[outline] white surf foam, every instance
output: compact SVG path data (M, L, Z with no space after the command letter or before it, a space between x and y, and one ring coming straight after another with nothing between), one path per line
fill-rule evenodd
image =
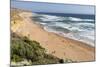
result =
M95 26L93 22L95 21L92 19L85 19L73 17L68 17L54 16L50 15L40 14L40 17L37 17L43 21L39 23L42 24L44 27L44 29L50 32L53 32L65 37L66 37L77 40L84 42L91 45L92 46L94 46L95 38L94 29L95 31Z

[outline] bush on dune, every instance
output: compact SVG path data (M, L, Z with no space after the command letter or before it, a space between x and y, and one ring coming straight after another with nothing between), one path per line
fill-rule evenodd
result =
M34 64L48 64L59 63L59 61L60 59L54 56L47 54L46 53L45 49L40 46L40 45L41 44L36 41L32 41L26 37L20 37L14 34L13 33L11 40L11 61L16 62L20 62L25 60L26 58L27 61L31 61L33 65Z

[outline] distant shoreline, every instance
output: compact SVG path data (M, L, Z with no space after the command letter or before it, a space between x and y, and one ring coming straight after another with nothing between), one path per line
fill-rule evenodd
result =
M38 14L48 14L48 15L55 15L55 16L72 16L72 17L77 17L78 18L79 15L81 18L85 19L85 18L88 18L88 19L95 19L95 15L89 15L89 14L72 14L72 13L70 14L69 13L47 13L47 12L32 12L31 10L22 9L22 8L15 8L15 7L11 7L12 9L19 9L19 10L23 10L23 11L32 12L32 13L38 13ZM83 17L86 16L86 17ZM90 17L90 16L92 16ZM56 15L55 14L56 14ZM58 14L58 15L57 15Z

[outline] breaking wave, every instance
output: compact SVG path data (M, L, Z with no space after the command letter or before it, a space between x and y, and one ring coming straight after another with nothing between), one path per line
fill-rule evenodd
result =
M36 22L37 20L39 24L43 25L44 29L50 32L52 32L62 35L62 36L71 38L77 40L84 42L85 42L92 45L93 46L94 46L95 38L95 23L94 19L90 19L84 18L86 19L74 17L57 16L55 15L41 14L34 14L32 19L36 20Z

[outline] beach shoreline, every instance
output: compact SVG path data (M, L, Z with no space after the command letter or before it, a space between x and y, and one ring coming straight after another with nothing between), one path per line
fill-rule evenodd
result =
M66 38L62 36L55 33L49 32L44 30L42 26L34 22L37 22L31 19L31 18L33 15L33 13L25 11L22 11L19 15L23 18L23 22L22 20L20 24L20 21L19 24L18 22L19 26L13 25L11 28L12 31L22 36L26 36L30 38L31 40L35 40L39 42L40 42L41 46L45 48L47 51L47 53L51 54L59 58L63 59L67 59L67 58L72 60L75 61L79 62L84 61L94 61L95 59L95 47L89 45L83 42L82 42L68 38Z
M90 41L85 38L84 40L75 38L75 37L71 35L75 33L63 33L51 31L44 26L45 25L39 24L42 22L37 21L39 22L34 22L32 23L38 25L40 27L44 30L50 33L52 33L56 35L60 36L66 39L67 38L81 42L86 44L92 47L95 47L95 41ZM32 13L33 15L30 19L33 21L35 20L32 18L34 16L34 13ZM66 35L67 35L67 36L66 37Z
M77 39L73 37L70 37L71 35L70 34L72 34L72 33L67 33L67 36L62 35L62 33L51 32L51 31L46 30L46 31L62 37L65 38L65 39L68 38L69 39L75 40L84 43L92 47L95 47L95 41L94 42L91 42L87 40ZM43 28L45 30L44 27ZM68 36L69 35L69 36Z

